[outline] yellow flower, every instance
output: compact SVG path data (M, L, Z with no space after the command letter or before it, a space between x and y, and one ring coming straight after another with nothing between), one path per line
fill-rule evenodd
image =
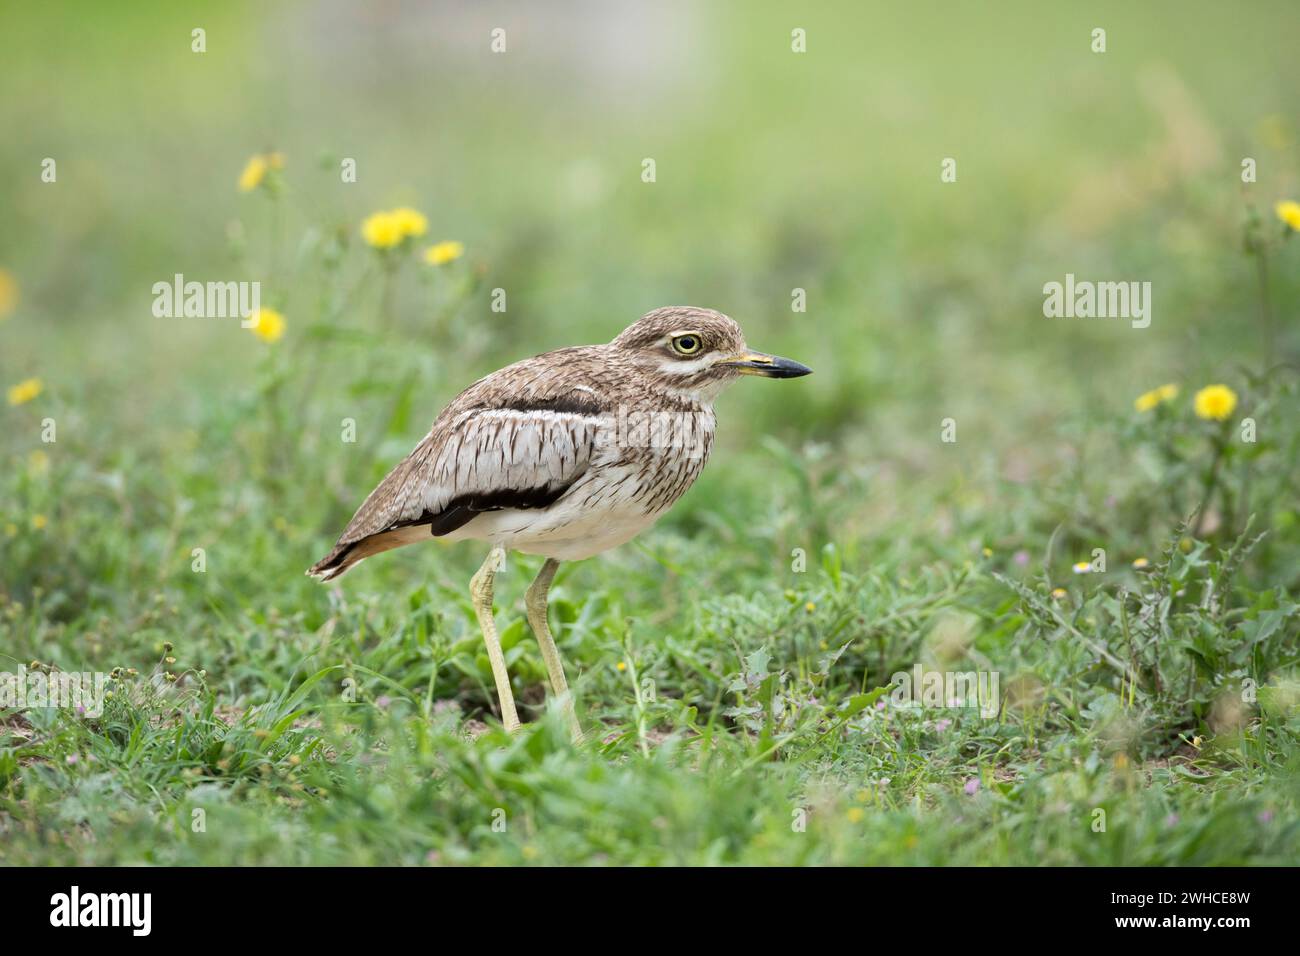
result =
M1065 589L1059 587L1052 590L1051 596L1056 599L1062 599L1066 597L1068 593Z
M267 154L258 154L251 157L246 164L238 180L238 189L243 192L251 192L265 182L267 172L272 169L277 170L282 169L285 164L284 154L277 152Z
M408 207L401 207L394 210L389 214L395 221L403 237L418 237L424 235L428 225L426 217L419 212Z
M362 235L366 243L376 248L385 249L398 245L404 237L400 221L392 214L388 212L377 212L363 221L361 228Z
M626 670L627 665L624 661L619 661L616 665L617 670L621 672Z
M391 211L376 212L363 221L361 228L362 235L365 242L375 248L384 249L395 247L410 237L422 236L427 230L428 225L426 217L418 211L408 207L400 207Z
M9 405L14 406L25 404L40 395L43 389L43 384L39 378L29 378L9 388L7 394Z
M424 257L429 264L437 266L451 262L461 257L464 253L465 248L462 242L449 240L437 243L426 250Z
M248 327L258 337L269 343L273 343L277 341L283 336L286 325L284 316L276 310L268 308L260 308L254 317L254 324Z
M15 310L18 300L18 285L16 279L7 270L0 268L0 319L6 318Z
M264 180L268 167L266 159L260 155L255 155L249 159L238 180L238 187L241 192L250 192L258 187Z
M1278 202L1275 207L1275 211L1278 218L1292 230L1300 231L1300 202L1289 200Z
M1134 402L1135 409L1140 412L1150 411L1163 402L1172 401L1179 393L1178 385L1169 383L1140 395Z
M981 552L984 557L988 558L992 557L994 553L992 549L988 547L984 547Z
M810 613L814 612L816 608L815 602L809 601L805 605L805 610Z
M1091 572L1091 563L1084 561L1073 563L1072 569L1075 574L1085 574Z
M1194 399L1195 414L1201 418L1222 421L1232 414L1237 405L1238 397L1232 389L1222 384L1217 384L1205 387L1197 392Z
M32 516L31 523L33 528L37 530L42 530L47 526L48 520L44 514L36 514Z
M865 817L865 811L859 807L853 807L848 810L847 815L848 821L855 824L861 822Z
M1144 557L1139 557L1132 562L1132 567L1139 570L1147 568L1149 565L1148 559Z

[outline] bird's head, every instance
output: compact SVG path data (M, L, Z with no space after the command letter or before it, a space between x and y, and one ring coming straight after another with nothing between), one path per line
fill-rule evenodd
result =
M693 307L666 307L649 312L622 332L610 345L623 351L644 370L661 378L670 389L710 397L741 375L756 375L771 378L791 378L810 374L812 370L793 360L749 350L740 327L731 317L712 310Z

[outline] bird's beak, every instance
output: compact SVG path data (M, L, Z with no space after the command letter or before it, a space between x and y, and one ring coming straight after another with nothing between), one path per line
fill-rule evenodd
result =
M723 360L718 365L737 369L742 374L762 376L772 378L792 378L811 374L812 369L790 359L757 352L744 352Z

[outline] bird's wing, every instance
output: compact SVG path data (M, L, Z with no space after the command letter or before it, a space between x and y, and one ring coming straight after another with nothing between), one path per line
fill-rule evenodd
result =
M353 563L353 552L366 551L360 557L410 541L409 534L382 547L356 547L366 540L416 526L428 526L431 536L447 535L486 510L545 508L566 492L588 467L606 409L594 392L543 368L538 375L529 374L531 360L490 375L465 391L444 410L423 440L370 494L349 523L332 552L307 573L334 577Z

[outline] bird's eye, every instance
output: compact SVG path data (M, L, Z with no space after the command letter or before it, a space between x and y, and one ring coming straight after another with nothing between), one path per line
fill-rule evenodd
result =
M693 334L685 334L674 337L671 344L674 351L681 355L691 355L699 352L701 347L701 341L699 337Z

